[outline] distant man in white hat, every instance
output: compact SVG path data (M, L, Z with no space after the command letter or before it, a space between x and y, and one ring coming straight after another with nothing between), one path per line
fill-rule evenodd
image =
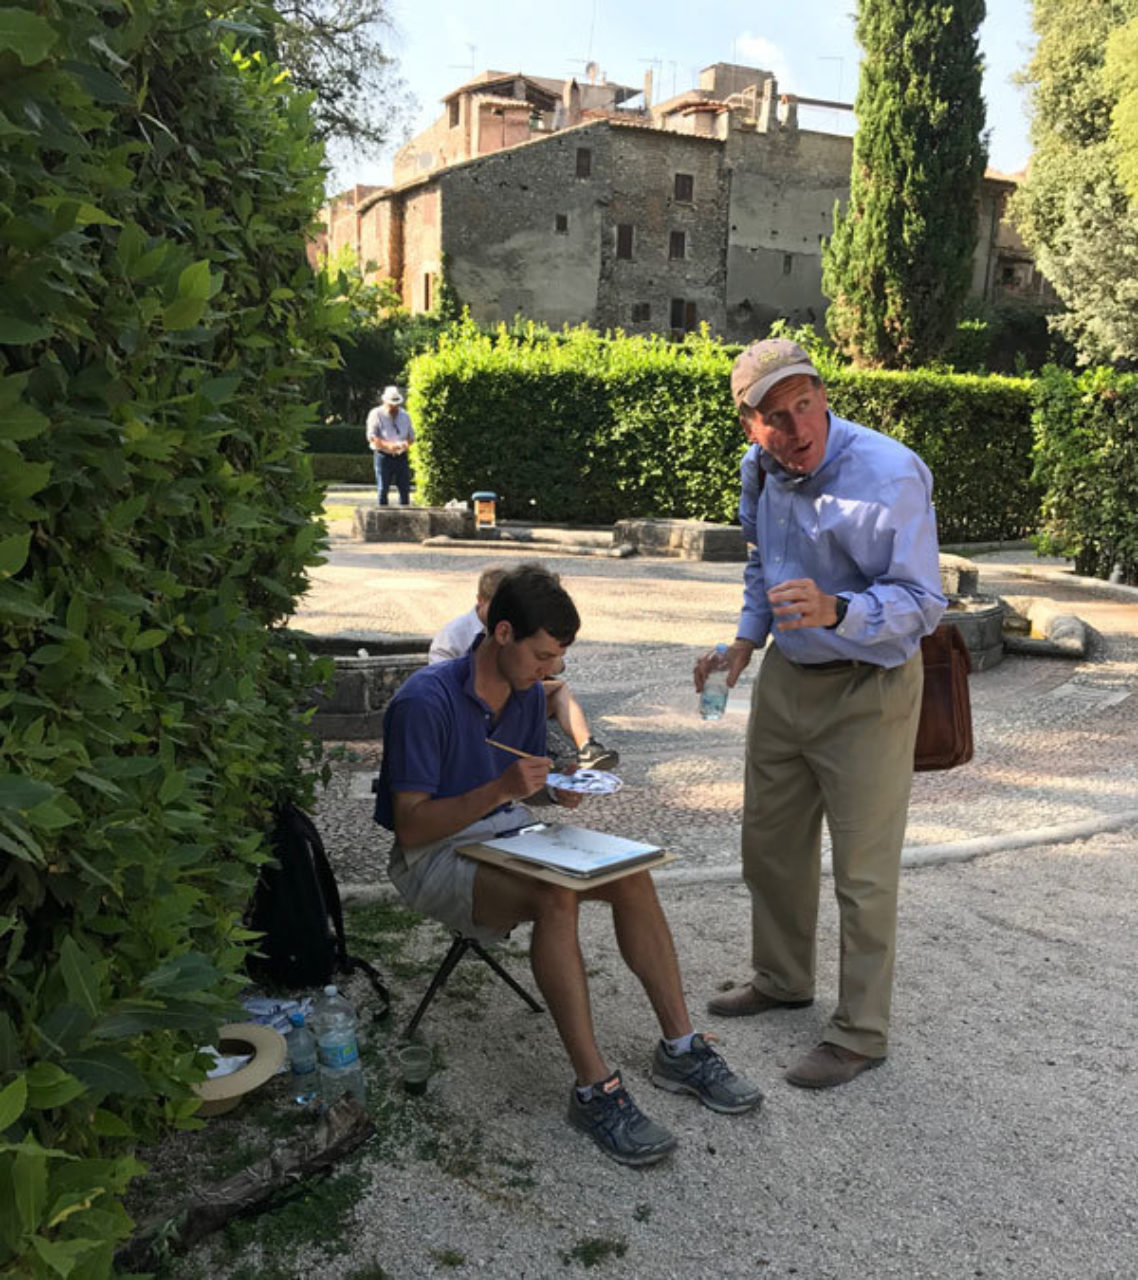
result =
M415 437L410 417L402 407L403 397L396 386L390 384L384 390L380 404L369 412L366 424L367 441L373 452L379 505L388 505L388 490L393 483L398 488L401 505L409 505L410 477L408 450Z
M919 639L934 629L946 604L940 586L931 472L917 455L889 436L840 418L829 409L824 386L805 349L786 339L768 339L747 347L734 364L730 387L750 449L743 458L740 519L750 550L744 574L744 601L726 681L733 686L751 658L771 638L754 685L747 733L742 841L743 874L752 903L751 978L709 1001L711 1014L738 1017L809 1006L815 997L815 945L823 817L829 826L840 921L840 968L837 1006L817 1045L786 1073L791 1085L818 1089L844 1084L887 1057L900 857L906 823L923 678ZM709 658L696 664L695 687L703 688Z

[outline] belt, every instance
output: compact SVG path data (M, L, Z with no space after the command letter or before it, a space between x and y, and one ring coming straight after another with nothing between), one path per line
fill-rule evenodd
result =
M857 668L855 667L874 665L860 660L845 659L828 661L819 663L798 663L788 659L792 665L801 670L812 672L823 672Z

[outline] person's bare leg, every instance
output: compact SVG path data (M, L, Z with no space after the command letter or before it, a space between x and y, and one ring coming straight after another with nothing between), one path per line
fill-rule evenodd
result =
M578 940L578 893L516 875L482 864L476 871L474 891L474 920L481 925L505 930L524 920L534 921L530 952L534 978L545 999L574 1070L579 1085L586 1086L608 1078L610 1072L596 1044L585 967Z
M692 1026L683 991L680 970L671 933L649 872L638 872L587 892L582 897L610 902L612 908L616 937L625 962L641 983L655 1011L665 1038L674 1039L692 1032Z
M545 681L548 712L572 741L577 748L581 748L589 741L590 731L583 709L573 696L564 681L558 680Z

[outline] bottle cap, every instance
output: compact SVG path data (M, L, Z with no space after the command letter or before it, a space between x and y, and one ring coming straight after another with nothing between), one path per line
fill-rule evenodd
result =
M333 984L328 984L323 989L323 994L327 996L336 996L338 993L337 987Z
M297 1027L304 1025L304 1012L296 1011L289 1014L289 1021L292 1026Z
M728 644L721 642L716 645L716 653L721 655L726 653L728 649Z

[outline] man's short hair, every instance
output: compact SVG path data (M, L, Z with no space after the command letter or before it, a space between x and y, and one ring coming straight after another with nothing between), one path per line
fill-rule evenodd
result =
M506 575L508 571L505 566L495 565L486 568L479 577L477 588L477 600L491 601L501 581Z
M493 596L487 615L487 630L491 635L500 621L508 621L512 626L515 640L523 640L543 629L559 643L566 646L572 643L580 626L580 617L572 600L560 583L559 577L539 564L523 564L504 574Z

